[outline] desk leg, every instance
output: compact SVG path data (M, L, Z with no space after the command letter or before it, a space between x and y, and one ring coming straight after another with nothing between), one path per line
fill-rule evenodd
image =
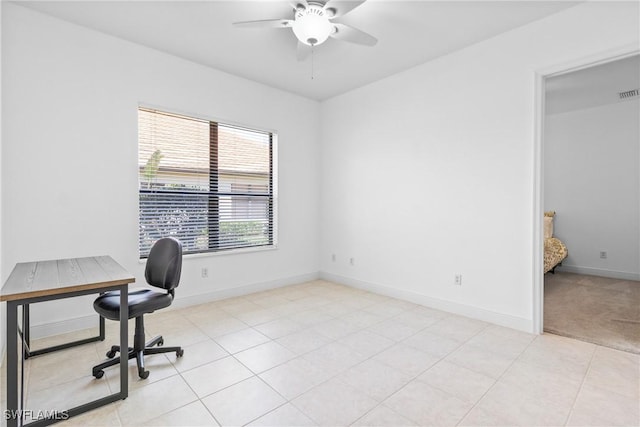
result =
M120 288L120 365L120 394L122 399L126 399L128 395L128 331L128 286L125 285Z
M19 334L17 319L18 319L17 308L18 304L13 301L7 301L7 327L6 331L7 337L7 386L7 413L3 414L7 420L7 427L16 427L22 424L22 417L19 411L24 408L18 408L18 347L17 343Z

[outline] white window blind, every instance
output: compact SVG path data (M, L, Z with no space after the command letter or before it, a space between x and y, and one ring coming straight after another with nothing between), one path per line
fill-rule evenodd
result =
M220 251L242 248L274 245L273 138L272 133L143 108L139 108L139 248L141 258L145 258L154 242L161 237L170 236L180 239L185 254Z

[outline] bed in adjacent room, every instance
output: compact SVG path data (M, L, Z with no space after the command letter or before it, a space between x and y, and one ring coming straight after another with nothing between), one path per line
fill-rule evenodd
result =
M553 236L554 222L555 212L549 211L544 213L544 273L550 272L553 274L557 266L561 264L568 254L567 248L563 242L557 238Z

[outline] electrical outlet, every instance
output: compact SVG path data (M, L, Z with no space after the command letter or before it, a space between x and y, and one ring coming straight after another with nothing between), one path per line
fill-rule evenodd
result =
M607 259L608 255L607 251L600 251L600 258L603 259Z
M455 273L454 280L454 284L458 286L461 286L462 284L462 274L458 274L460 273L456 274Z
M349 260L350 265L353 266L355 265L355 261L353 257L352 256Z
M333 254L331 256L331 261L334 262L336 261L336 256L337 255Z
M204 278L208 278L208 267L207 269L206 267L201 269L201 277Z

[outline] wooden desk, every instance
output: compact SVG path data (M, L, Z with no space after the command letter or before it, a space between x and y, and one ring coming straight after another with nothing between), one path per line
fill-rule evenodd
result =
M29 304L115 290L120 290L120 348L128 348L128 284L135 282L135 278L109 256L90 257L22 263L16 265L0 292L0 301L7 301L7 321L6 328L7 350L7 412L2 414L7 420L7 427L22 426L24 419L24 398L24 360L28 357L104 338L104 327L102 322L100 336L92 339L82 340L36 351L29 349ZM120 353L120 391L91 402L60 412L66 416L71 417L124 398L128 397L128 355L125 351ZM63 417L52 416L25 424L29 426L42 426L61 421ZM21 383L20 392L18 388L18 342L22 343L20 356L22 360ZM18 306L22 306L22 331L18 326Z

